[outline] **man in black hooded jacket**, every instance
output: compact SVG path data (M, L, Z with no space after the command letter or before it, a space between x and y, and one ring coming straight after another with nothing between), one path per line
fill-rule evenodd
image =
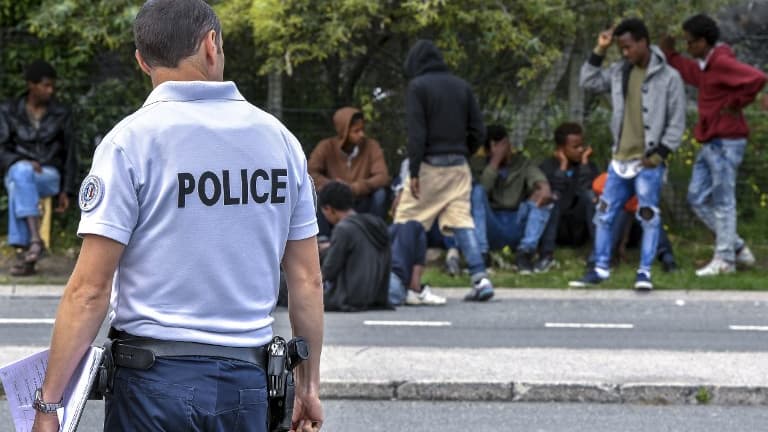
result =
M488 277L475 233L470 204L472 177L467 160L484 141L485 128L477 101L469 84L451 73L445 63L442 54L430 40L418 40L409 51L405 64L405 71L410 80L406 96L406 107L408 138L409 176L404 182L404 189L394 217L395 224L417 221L428 231L436 219L443 235L452 234L467 262L474 288L464 297L468 301L487 301L494 295L493 287Z
M358 214L353 210L354 197L350 187L343 183L332 180L318 194L318 206L328 221L334 225L329 246L321 251L321 264L325 289L324 302L326 311L357 311L369 309L390 309L388 298L391 261L389 236L387 224L379 217L369 214Z

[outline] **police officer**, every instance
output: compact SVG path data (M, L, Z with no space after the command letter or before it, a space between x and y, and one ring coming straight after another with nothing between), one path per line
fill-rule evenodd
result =
M318 431L324 418L318 394L323 322L322 292L317 248L314 191L301 145L280 122L246 102L232 82L222 82L224 57L219 19L203 0L151 0L144 4L134 22L136 58L141 69L151 77L154 88L142 108L118 124L97 147L89 176L83 181L78 201L83 214L77 233L83 237L82 251L58 308L45 381L37 396L42 408L55 408L81 356L92 342L106 314L111 294L110 320L118 349L130 349L119 342L128 340L141 348L141 355L117 355L111 395L106 400L105 430L147 430L266 431L266 376L260 356L272 336L270 313L276 302L281 262L285 272L290 296L289 313L293 331L307 340L312 354L297 369L293 430ZM37 413L34 431L58 431L57 414Z

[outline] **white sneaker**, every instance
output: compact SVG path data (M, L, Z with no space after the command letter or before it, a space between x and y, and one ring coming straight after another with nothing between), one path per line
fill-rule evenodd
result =
M740 264L746 266L753 266L756 261L755 257L749 247L745 243L740 250L739 248L735 259L737 264Z
M465 301L482 302L490 300L494 295L494 289L492 284L489 279L484 277L478 281L473 284L473 288L465 295L464 300Z
M709 262L706 266L696 270L696 276L702 277L709 276L714 276L722 274L731 273L735 272L735 264L726 261L720 258L716 257Z
M443 305L446 303L446 298L432 293L430 288L428 285L424 285L422 291L418 293L412 290L407 290L407 294L405 302L406 305L430 305L428 306Z

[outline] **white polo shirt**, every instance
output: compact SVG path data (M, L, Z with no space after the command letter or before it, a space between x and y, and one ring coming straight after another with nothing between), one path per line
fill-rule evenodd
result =
M231 346L258 346L271 341L271 317L278 291L280 264L287 241L308 238L317 235L313 185L307 171L307 162L300 143L278 120L248 103L231 82L165 82L154 89L141 109L119 123L96 149L90 174L84 181L79 196L82 213L78 235L94 234L107 237L126 245L113 281L110 318L112 326L132 334L166 340L188 341Z

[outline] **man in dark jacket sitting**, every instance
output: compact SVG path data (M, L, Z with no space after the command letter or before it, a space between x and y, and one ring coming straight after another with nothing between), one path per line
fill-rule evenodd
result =
M40 213L38 203L41 197L58 195L58 203L55 212L64 212L69 206L68 194L75 193L77 168L76 148L71 138L71 118L69 109L57 102L54 97L56 73L51 65L43 61L36 61L29 65L25 73L27 92L18 98L0 105L0 165L5 175L5 184L8 195L8 244L26 249L25 253L11 269L11 275L28 275L34 273L34 265L43 252L43 244L39 233Z
M594 218L596 199L592 189L592 182L600 174L596 164L590 160L592 148L584 145L583 130L578 123L563 123L556 128L554 136L556 146L553 156L543 161L539 167L546 176L551 188L554 204L550 218L539 245L539 258L534 267L534 271L538 273L545 272L555 265L554 254L556 244L578 246L592 242L594 238Z
M343 183L331 181L318 194L318 205L326 218L335 227L331 235L330 244L321 250L321 261L325 292L324 301L326 310L353 311L381 308L391 308L388 302L388 294L391 264L388 228L385 222L379 217L369 214L358 214L353 210L354 197L350 187Z

